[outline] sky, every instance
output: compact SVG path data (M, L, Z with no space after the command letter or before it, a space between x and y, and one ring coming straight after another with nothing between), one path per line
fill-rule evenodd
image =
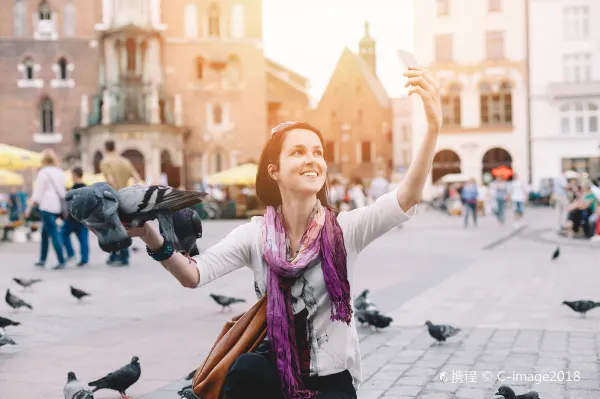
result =
M263 0L263 35L265 55L308 78L311 86L310 93L315 101L319 101L345 45L354 52L358 52L358 43L364 34L364 21L370 22L370 34L377 42L377 73L391 97L401 96L404 92L399 62L396 55L396 50L401 49L413 52L414 47L413 32L413 0Z

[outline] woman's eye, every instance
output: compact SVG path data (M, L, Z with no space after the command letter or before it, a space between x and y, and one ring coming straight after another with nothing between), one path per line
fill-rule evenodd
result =
M291 154L294 155L301 155L303 153L302 150L296 150Z
M314 152L316 153L315 154L318 156L323 156L323 152L319 150L318 150Z

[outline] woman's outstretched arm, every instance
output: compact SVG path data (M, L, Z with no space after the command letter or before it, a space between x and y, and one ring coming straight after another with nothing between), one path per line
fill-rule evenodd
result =
M427 132L423 140L408 169L397 195L398 202L402 210L406 212L420 201L423 189L431 168L436 147L438 134L442 124L442 115L439 90L439 86L432 74L425 69L418 67L410 67L408 71L403 75L409 78L405 85L409 87L408 94L410 95L414 93L418 94L422 100L427 120Z

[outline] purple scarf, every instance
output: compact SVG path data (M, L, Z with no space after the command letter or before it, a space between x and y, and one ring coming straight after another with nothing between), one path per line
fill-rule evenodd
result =
M283 391L287 398L294 399L312 398L316 393L305 389L301 377L294 325L294 318L289 288L283 288L281 283L287 280L294 279L302 275L306 268L317 256L321 255L322 269L331 305L331 320L343 321L349 325L352 317L352 308L350 302L350 290L347 274L346 255L341 228L337 222L335 211L321 205L318 201L309 221L301 241L300 250L292 260L288 262L285 227L280 208L267 207L262 224L263 256L268 267L267 286L268 301L267 308L267 333L275 357Z

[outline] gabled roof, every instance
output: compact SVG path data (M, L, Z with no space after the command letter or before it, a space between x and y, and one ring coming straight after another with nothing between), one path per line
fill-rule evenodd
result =
M299 83L304 85L308 82L308 78L277 62L265 56L266 66L267 64L267 69L271 69L276 71L283 72L287 73L290 77L290 78Z
M345 47L343 52L348 52L357 63L368 85L373 93L376 97L382 108L388 108L391 106L389 97L383 85L375 73L372 72L367 62L359 55L354 53L347 47Z

